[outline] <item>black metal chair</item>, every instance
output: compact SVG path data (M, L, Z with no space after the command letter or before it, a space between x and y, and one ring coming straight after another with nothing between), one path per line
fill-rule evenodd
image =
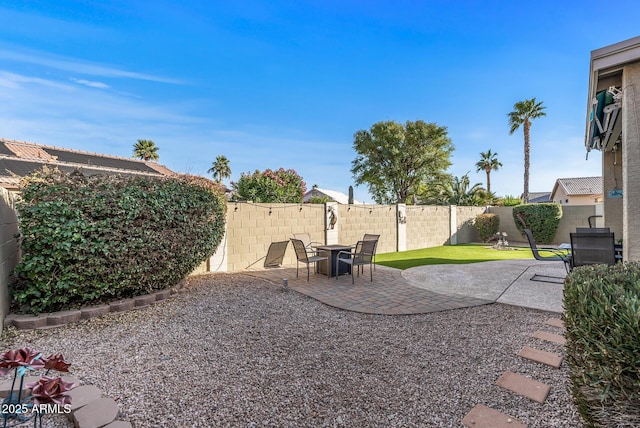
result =
M358 277L360 273L360 267L369 264L370 268L371 281L373 281L373 258L375 251L377 241L370 240L368 241L358 241L354 250L355 251L340 251L337 255L337 264L344 263L349 264L351 268L352 284L354 284L354 268L358 267ZM338 275L336 275L336 279L338 279Z
M580 233L570 233L571 243L571 269L578 266L598 264L604 264L613 265L616 261L615 239L613 233L595 232L592 233L582 232Z
M295 251L297 260L296 267L296 277L298 277L298 270L300 262L307 264L307 282L310 278L310 269L309 265L313 263L315 264L319 261L328 260L328 256L320 256L317 252L307 249L304 244L302 240L298 239L291 238L292 243Z
M363 241L375 241L376 243L373 254L373 268L375 271L376 264L375 266L375 261L377 249L377 246L380 235L370 234L364 234Z
M571 268L571 254L564 251L556 248L546 247L539 247L537 246L530 229L524 229L524 231L528 241L533 255L536 260L545 261L562 261L564 265L567 272L570 272ZM545 257L540 254L541 251L546 252L553 254L554 255ZM565 279L558 277L551 277L558 279ZM534 274L534 278L537 276ZM532 279L533 280L537 280L539 279Z
M587 227L589 228L581 227L577 227L576 230L577 233L610 233L610 228L608 227Z

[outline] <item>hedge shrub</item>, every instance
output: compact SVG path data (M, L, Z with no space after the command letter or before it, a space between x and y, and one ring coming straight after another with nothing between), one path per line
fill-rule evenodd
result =
M15 271L16 281L12 288L13 303L24 311L36 313L66 309L144 294L176 285L215 251L223 236L226 205L219 186L202 177L182 176L171 178L83 176L80 172L69 174L46 169L23 180L21 201L17 204L22 254L22 259Z
M564 297L567 359L573 397L579 411L587 426L597 427L622 426L640 426L640 263L632 262L611 266L601 265L578 267L568 275L564 288Z
M549 244L553 243L562 215L562 208L560 204L556 203L542 203L538 204L526 204L514 206L512 213L515 224L518 229L524 238L524 228L530 228L537 244Z
M487 213L485 214L480 214L476 216L474 224L478 232L479 238L484 242L489 241L498 232L499 228L500 219L498 215L491 213Z

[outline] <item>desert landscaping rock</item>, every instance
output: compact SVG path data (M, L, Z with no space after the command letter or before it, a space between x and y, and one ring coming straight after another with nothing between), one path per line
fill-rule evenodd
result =
M496 304L417 315L391 316L356 313L330 307L294 291L284 292L281 286L240 274L212 274L189 278L184 291L161 303L126 312L113 313L50 330L19 330L8 326L1 338L5 349L28 345L45 353L62 353L71 364L71 374L85 385L94 385L119 406L117 418L136 427L282 426L287 427L343 426L350 427L460 427L466 414L480 403L531 427L582 427L570 395L566 364L556 369L516 356L523 346L533 346L562 355L563 346L531 338L531 333L543 327L552 313L501 304ZM543 405L495 385L497 378L508 369L553 387Z
M88 404L92 401L101 398L102 393L100 389L93 385L81 385L69 391L67 395L71 396L71 410L74 411Z

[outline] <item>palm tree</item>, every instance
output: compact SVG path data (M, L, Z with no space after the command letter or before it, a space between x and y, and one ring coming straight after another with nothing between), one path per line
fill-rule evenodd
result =
M212 174L214 179L219 183L225 178L230 178L231 174L231 170L229 165L229 161L224 155L216 156L216 161L212 165L212 166L207 172Z
M158 151L159 149L152 140L138 139L136 144L134 144L134 151L133 156L147 161L152 160L157 161L159 158Z
M491 193L490 182L490 174L492 170L498 170L502 165L497 158L497 153L492 153L490 149L486 152L481 152L481 160L476 163L477 172L484 170L486 174L487 178L487 193Z
M523 203L528 203L529 199L529 177L530 155L530 134L531 120L544 116L546 116L542 102L537 102L535 97L531 99L517 102L514 105L514 110L508 114L510 130L511 135L522 125L524 134L524 180Z

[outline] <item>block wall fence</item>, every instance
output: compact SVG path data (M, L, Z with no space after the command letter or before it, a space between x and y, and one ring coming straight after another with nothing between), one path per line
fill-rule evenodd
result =
M473 222L478 214L489 212L497 214L500 218L500 231L508 233L508 241L520 242L524 240L517 230L509 207L408 206L404 204L390 205L341 205L336 203L316 204L260 204L244 203L229 203L227 208L225 236L216 253L195 270L194 274L213 272L237 272L252 268L261 268L269 246L272 242L287 241L296 233L308 233L313 241L328 244L354 244L367 233L380 235L377 253L383 253L474 242L479 241ZM0 187L0 319L4 319L9 309L9 287L12 272L20 258L20 249L15 237L18 231L14 195ZM566 206L554 243L569 242L569 233L577 227L588 227L588 218L596 213L596 206ZM296 261L293 249L289 244L283 264L294 265Z
M475 242L479 240L473 224L475 217L479 214L488 212L497 214L500 218L500 231L506 232L511 242L524 242L512 219L512 207L407 206L403 204L391 205L345 205L333 203L321 204L257 204L244 202L228 204L225 240L214 256L200 267L196 273L213 272L236 272L251 268L261 268L269 246L272 242L287 241L296 233L309 233L312 241L327 244L354 244L367 233L380 235L377 253L382 253ZM580 227L589 227L588 218L596 213L596 206L563 206L563 214L554 243L570 242L569 233ZM287 250L283 264L294 265L297 261L290 245Z

